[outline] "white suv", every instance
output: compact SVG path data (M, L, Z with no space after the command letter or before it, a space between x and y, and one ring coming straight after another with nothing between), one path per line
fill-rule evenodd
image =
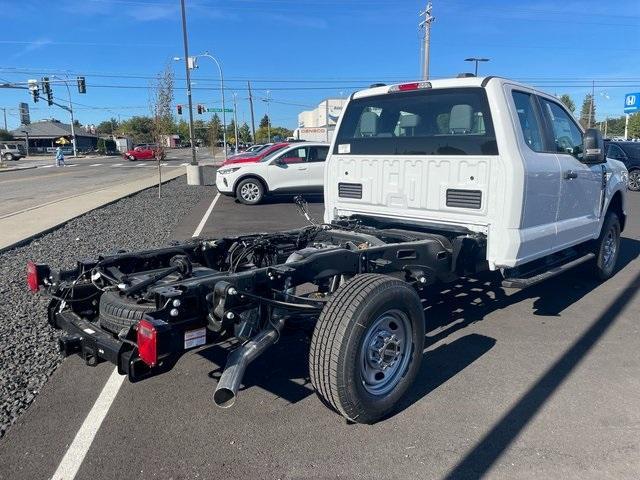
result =
M240 202L251 205L260 203L266 195L271 195L305 193L323 193L324 167L330 144L305 142L293 144L275 152L256 163L244 163L222 167L217 171L216 185L220 193L231 196L235 196Z

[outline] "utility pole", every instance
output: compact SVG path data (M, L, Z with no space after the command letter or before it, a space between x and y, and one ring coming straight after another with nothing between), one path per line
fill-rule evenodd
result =
M592 124L592 119L594 108L594 102L595 86L595 82L596 81L592 80L592 88L590 106L589 110L588 127L586 128L591 128Z
M63 79L55 75L50 76L61 81L65 84L68 93L68 97L69 106L67 109L70 114L71 122L71 130L73 153L73 157L77 157L77 147L75 131L75 120L73 110L72 98L71 97L70 88L68 84L69 78ZM55 101L50 103L55 104Z
M420 17L424 16L424 20L419 23L419 28L424 28L423 58L422 61L422 80L429 80L429 66L430 44L430 35L431 23L436 19L431 15L432 9L432 3L429 1L426 6L425 10L419 13Z
M252 134L253 142L256 143L255 130L255 124L254 113L253 100L251 88L250 81L247 81L249 98L251 116L251 120Z
M195 147L193 127L193 109L191 85L189 64L188 41L186 21L185 1L181 0L182 29L183 33L184 54L184 58L186 75L187 91L189 115L189 132L192 158L191 165L197 165L196 151Z
M269 105L271 100L270 95L270 90L267 90L267 97L262 99L263 101L267 103L267 119L268 139L268 143L271 143L270 127L271 119L270 121Z
M6 111L6 107L1 107L3 111L4 117L4 130L8 130L7 127L7 120Z
M234 115L234 122L235 144L235 153L237 156L238 152L238 131L237 110L237 96L236 92L233 92Z

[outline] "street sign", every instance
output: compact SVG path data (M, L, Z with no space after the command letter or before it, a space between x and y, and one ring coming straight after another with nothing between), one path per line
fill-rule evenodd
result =
M624 113L631 113L635 112L640 111L640 92L636 93L630 93L625 95Z
M216 112L220 113L223 112L223 109L221 108L207 108L206 111L209 112ZM227 108L225 108L224 111L225 113L233 113L233 109Z

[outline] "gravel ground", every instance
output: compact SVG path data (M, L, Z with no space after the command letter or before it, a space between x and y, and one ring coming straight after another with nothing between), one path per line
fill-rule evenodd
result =
M32 295L26 288L25 267L28 259L62 268L74 267L76 258L90 257L120 248L136 250L161 246L171 240L170 235L180 219L187 214L195 203L212 194L211 187L188 187L184 176L163 185L163 199L157 199L157 190L152 188L74 219L58 229L25 245L0 254L0 364L0 439L21 413L28 407L49 377L61 362L56 343L60 332L52 329L47 323L46 314L47 299L39 295Z

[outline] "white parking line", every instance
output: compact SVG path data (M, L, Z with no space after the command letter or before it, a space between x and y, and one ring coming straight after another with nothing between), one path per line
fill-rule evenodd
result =
M65 167L73 167L78 166L78 164L65 164Z
M52 480L73 480L77 473L102 423L126 376L118 374L116 367L112 373L93 406L61 461L56 471L52 476Z
M89 165L92 167L95 167L103 165L100 163L96 164Z
M122 166L122 163L118 163L116 164L111 165L114 167Z
M73 480L77 474L89 449L117 394L123 383L126 376L118 374L117 367L113 371L99 395L57 468L51 479L56 480ZM196 237L200 234L221 195L219 192L214 198L191 237Z
M45 165L43 166L38 167L40 168L51 168L55 166L53 165Z
M196 237L199 236L211 213L215 205L219 199L222 194L218 193L213 200L204 215L193 234L192 237Z
M138 167L142 167L147 166L143 163L140 163L134 166Z

